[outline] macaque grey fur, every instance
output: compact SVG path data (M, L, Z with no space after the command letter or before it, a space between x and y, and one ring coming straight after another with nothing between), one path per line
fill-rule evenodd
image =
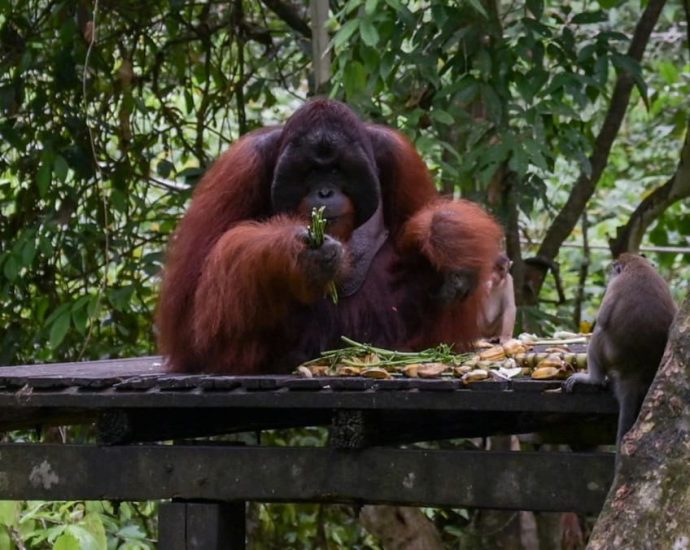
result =
M658 274L646 258L635 254L623 253L613 264L610 279L596 319L595 327L588 347L587 360L588 373L576 373L564 382L564 390L570 392L576 384L605 384L607 378L612 385L615 396L619 404L619 415L616 442L618 448L622 438L633 425L639 413L642 403L658 369L667 342L669 330L677 309L665 280Z

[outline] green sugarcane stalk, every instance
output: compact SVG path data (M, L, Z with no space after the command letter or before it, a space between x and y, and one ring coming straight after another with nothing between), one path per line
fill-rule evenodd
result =
M391 368L420 363L432 363L461 364L474 355L472 353L458 354L453 352L449 345L444 344L416 352L406 352L386 349L355 341L342 335L341 340L348 346L342 348L323 351L318 358L302 363L306 366L327 363L332 368L339 364L350 364L356 366L361 366L351 360L374 353L379 359L377 363L370 365L385 368Z
M327 222L323 214L324 214L325 206L321 206L320 208L313 208L311 215L311 224L307 227L308 233L308 246L313 249L316 249L322 246L325 239L325 230ZM331 300L334 304L338 304L338 295L335 283L332 280L328 285L327 292Z

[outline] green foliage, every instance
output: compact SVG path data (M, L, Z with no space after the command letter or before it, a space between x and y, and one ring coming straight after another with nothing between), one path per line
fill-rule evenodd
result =
M509 2L447 2L440 0L416 3L390 0L378 2L375 13L368 12L365 0L349 0L335 16L339 26L332 42L336 53L334 93L359 106L362 112L405 130L430 162L442 189L487 202L502 219L509 215L506 193L515 192L520 210L519 237L534 244L523 252L524 257L535 251L581 173L590 174L589 156L609 102L615 76L628 72L637 86L631 109L611 154L610 168L605 171L597 194L590 207L590 241L600 245L608 242L643 197L673 174L687 121L688 69L676 61L687 57L681 6L668 7L657 28L642 66L626 55L633 28L641 13L640 6L622 2L568 3L529 1L519 5ZM539 333L570 325L583 249L563 249L558 259L567 302L560 303L551 276L540 294L540 306L519 311L519 327ZM687 206L678 203L666 212L650 232L648 244L684 244L689 237L682 220L687 219ZM585 294L585 318L591 320L603 291L604 279L596 270L609 262L609 251L594 249ZM665 253L656 258L665 276L686 279L687 259ZM361 29L362 12L374 21L379 33L375 47ZM506 170L512 172L514 189L506 188L501 179ZM678 299L687 294L687 287L674 289ZM581 232L576 228L571 238L581 241Z
M79 550L153 550L152 540L145 535L146 531L152 530L151 520L155 515L156 506L150 503L144 504L121 503L116 506L108 502L77 502L53 503L38 501L27 503L0 501L0 548L15 549L19 540L28 548L39 550L44 549Z
M487 187L498 170L506 166L520 176L520 193L526 205L544 196L545 176L554 170L556 158L564 158L587 170L587 154L590 148L590 119L608 91L611 67L631 72L642 83L638 65L623 53L628 37L608 29L606 12L599 10L572 13L572 6L538 1L527 2L525 11L511 3L430 1L421 3L379 2L373 12L365 0L348 1L336 17L341 25L332 42L336 53L334 95L342 95L367 113L402 127L435 165L444 190L460 189L464 194L476 194Z
M364 530L357 519L358 511L355 506L308 504L261 504L251 503L249 511L249 524L254 526L248 537L248 547L252 549L280 550L286 548L321 549L337 550L341 548L366 549L380 548L375 539ZM326 444L327 430L319 428L308 428L299 430L281 430L262 433L262 444L280 446L322 446Z
M304 41L284 31L288 28L257 3L119 2L98 12L95 25L98 38L85 61L93 33L91 3L42 2L0 4L0 286L0 364L133 355L154 352L152 318L165 245L187 201L194 182L227 142L257 126L281 119L285 93L300 86L306 80Z
M289 504L256 504L256 513L260 527L249 540L248 549L273 549L278 550L286 548L319 549L337 550L342 548L365 549L376 549L380 548L373 537L366 532L358 521L356 508L352 506L338 505L304 504L299 505Z

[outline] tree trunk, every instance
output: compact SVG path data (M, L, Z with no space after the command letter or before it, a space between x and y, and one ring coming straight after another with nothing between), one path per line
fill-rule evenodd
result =
M363 525L370 533L379 538L384 550L443 550L443 544L439 534L432 522L428 520L419 508L395 506L386 506L382 505L376 506L368 505L361 508L360 519Z
M592 534L588 548L594 550L607 548L668 549L684 549L690 547L690 297L688 297L678 313L672 327L668 344L658 373L648 393L637 421L623 441L619 458L620 468Z
M327 23L329 16L329 4L328 0L311 0L310 5L312 45L313 75L313 90L315 94L325 93L331 76L331 68L330 51L328 47L329 40L329 36L327 28Z

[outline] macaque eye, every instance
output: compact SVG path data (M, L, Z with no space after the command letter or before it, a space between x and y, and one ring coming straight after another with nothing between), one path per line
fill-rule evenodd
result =
M614 262L611 268L611 271L612 275L616 275L620 274L623 270L623 265L619 262Z

